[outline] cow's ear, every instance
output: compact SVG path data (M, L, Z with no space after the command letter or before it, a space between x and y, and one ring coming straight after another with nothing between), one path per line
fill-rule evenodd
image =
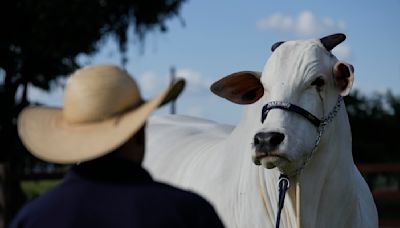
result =
M261 73L252 71L240 71L227 76L212 84L210 88L212 92L219 96L227 99L234 103L241 104L251 104L255 102L262 97L264 93L264 89L262 84L260 81Z
M336 88L340 91L340 96L344 96L348 95L352 87L354 79L354 69L352 65L339 61L334 65L333 75Z

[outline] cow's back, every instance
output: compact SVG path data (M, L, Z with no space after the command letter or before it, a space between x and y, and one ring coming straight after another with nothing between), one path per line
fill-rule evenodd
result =
M223 142L229 135L233 129L233 126L220 124L211 121L198 118L178 115L167 115L163 116L152 116L149 121L147 126L146 145L146 152L144 165L156 179L181 187L195 190L197 193L207 186L203 186L210 181L210 174L218 165L213 163L220 160L217 156L223 156Z

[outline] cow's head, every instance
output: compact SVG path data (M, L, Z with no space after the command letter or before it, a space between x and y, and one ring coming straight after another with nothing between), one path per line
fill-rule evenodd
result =
M345 34L336 34L315 40L278 42L272 46L273 53L266 63L262 73L250 71L245 71L234 73L214 83L211 87L212 92L237 104L253 104L255 108L254 118L259 121L259 128L255 129L253 142L254 148L252 157L254 162L268 168L278 167L282 172L291 172L299 169L315 145L315 140L318 134L316 127L304 117L295 113L277 109L271 110L262 122L262 106L273 101L280 101L290 103L301 107L318 118L322 118L330 112L336 103L338 96L346 96L350 91L353 81L353 67L346 63L339 61L335 56L331 54L331 50L345 39Z

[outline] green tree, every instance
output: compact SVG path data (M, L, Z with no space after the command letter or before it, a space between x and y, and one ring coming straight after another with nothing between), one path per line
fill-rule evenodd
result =
M400 145L398 142L398 134L400 131L400 97L395 96L389 91L385 94L375 94L369 97L362 95L357 91L355 91L349 96L345 98L347 108L352 129L353 141L353 153L356 164L357 163L390 162L400 162Z
M348 109L349 117L352 129L353 143L353 155L356 164L369 163L400 163L400 146L398 137L400 130L400 97L394 95L389 91L385 94L375 94L371 96L362 95L356 91L346 98L346 105ZM399 173L385 171L379 170L371 172L362 173L372 191L388 187L392 188L396 185L399 186L400 181L400 177ZM376 195L375 202L381 219L394 219L398 218L396 211L399 211L399 201L394 199L387 199Z
M23 149L18 138L15 123L18 115L22 108L28 105L27 92L29 84L46 90L50 89L51 82L70 73L79 66L76 59L78 55L82 53L90 55L98 51L98 42L108 36L113 36L118 43L121 53L126 53L128 27L133 26L135 36L139 41L143 41L147 33L154 30L167 31L166 20L177 16L184 0L60 0L5 0L0 2L0 102L1 106L0 117L0 143L1 147L0 156L0 178L3 200L0 206L0 214L7 223L23 202L16 173ZM21 95L17 97L17 91L22 91Z

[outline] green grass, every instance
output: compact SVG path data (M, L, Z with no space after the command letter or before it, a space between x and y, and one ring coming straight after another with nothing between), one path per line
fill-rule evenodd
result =
M34 181L31 180L27 181L22 181L21 184L22 189L26 195L27 199L30 200L34 199L35 198L45 192L56 186L61 180L44 180Z

